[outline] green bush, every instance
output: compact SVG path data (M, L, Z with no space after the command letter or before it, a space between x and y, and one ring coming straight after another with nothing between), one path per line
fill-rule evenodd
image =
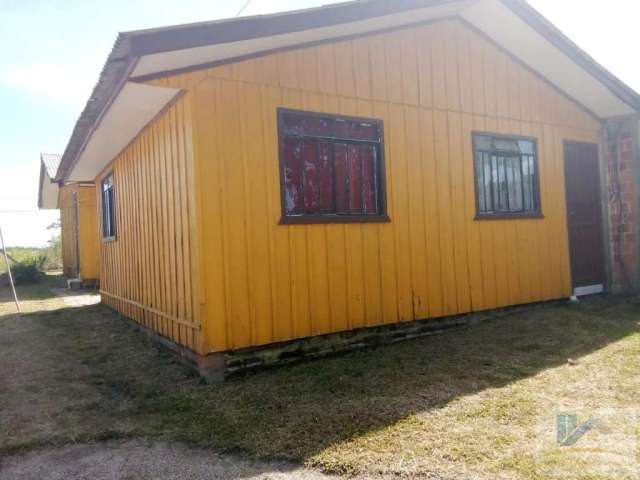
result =
M34 254L32 255L26 256L17 263L12 266L12 273L16 284L20 285L37 283L42 277L42 271L46 260L46 256L41 254Z

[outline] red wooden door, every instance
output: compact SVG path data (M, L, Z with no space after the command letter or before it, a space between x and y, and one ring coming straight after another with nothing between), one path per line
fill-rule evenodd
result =
M598 146L594 144L571 142L565 142L564 148L567 213L572 276L574 288L579 288L604 285L605 279L603 252L602 217L598 152Z

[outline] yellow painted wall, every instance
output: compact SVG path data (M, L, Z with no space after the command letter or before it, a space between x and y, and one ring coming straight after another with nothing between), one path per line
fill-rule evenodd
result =
M114 163L119 232L117 242L102 244L102 276L106 302L149 327L201 353L230 350L363 327L444 316L567 297L571 292L564 186L563 139L600 143L600 122L460 20L446 21L280 53L149 82L186 89L186 95L137 139ZM279 225L281 210L276 111L279 107L375 118L384 120L388 208L389 224ZM472 131L532 136L538 140L542 219L475 221Z
M74 204L74 192L77 192L77 185L68 185L59 190L59 204L61 219L61 235L62 245L63 271L65 276L71 278L75 278L78 273L77 234L77 222Z
M196 295L197 277L197 250L195 218L196 212L193 191L193 160L190 99L187 94L143 131L139 137L127 148L97 180L96 186L100 188L102 177L113 171L116 203L116 239L112 241L101 241L101 293L104 302L129 317L182 345L201 353L199 302ZM97 213L101 219L101 201Z
M85 280L94 280L99 279L99 242L98 223L96 215L96 192L94 187L75 184L71 184L59 189L59 202L61 218L61 228L63 259L63 268L65 276L74 278L78 275ZM77 197L77 212L75 205Z
M88 280L99 279L99 238L98 221L96 213L97 204L96 193L96 189L92 186L84 187L79 187L79 206L80 228L80 271L83 279Z
M193 96L196 171L203 281L201 286L202 318L208 351L221 351L364 327L465 313L570 296L571 284L565 208L562 140L599 142L601 124L581 108L461 21L446 21L267 56L157 81L188 89ZM384 119L389 224L312 225L278 226L281 215L276 111L279 107ZM475 221L472 131L533 136L538 139L543 219L525 220Z

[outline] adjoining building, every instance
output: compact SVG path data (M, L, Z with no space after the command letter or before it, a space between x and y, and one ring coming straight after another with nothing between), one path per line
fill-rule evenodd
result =
M98 284L99 279L99 243L98 216L95 183L68 183L60 187L61 182L55 180L61 159L60 155L42 153L41 158L40 181L39 191L38 208L48 210L60 210L63 270L67 279L86 286Z

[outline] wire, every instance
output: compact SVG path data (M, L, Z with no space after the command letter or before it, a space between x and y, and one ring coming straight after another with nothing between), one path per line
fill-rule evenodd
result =
M235 16L236 18L238 17L245 11L247 7L251 4L252 0L247 0L243 7L241 8Z

